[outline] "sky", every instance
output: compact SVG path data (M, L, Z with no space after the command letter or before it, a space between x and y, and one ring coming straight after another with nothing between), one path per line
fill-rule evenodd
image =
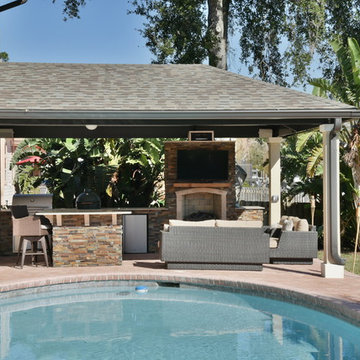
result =
M79 63L117 63L146 64L151 62L153 56L145 45L145 40L137 30L142 28L143 18L134 14L128 15L127 13L130 8L129 0L88 0L86 6L81 8L80 19L70 19L63 22L62 4L64 0L57 0L54 5L51 0L28 0L25 4L0 13L0 51L7 51L11 62L56 62ZM241 70L236 49L233 47L228 60L230 71L248 75L245 67ZM6 4L14 0L0 0L0 5Z
M137 30L142 27L143 18L136 15L127 15L129 5L127 0L88 0L87 5L81 9L80 19L70 19L64 23L62 9L63 0L57 0L54 5L51 0L28 0L25 4L0 13L0 51L7 51L11 62L47 62L102 63L151 63L152 56L145 46L145 41ZM0 0L0 5L7 4L13 0Z

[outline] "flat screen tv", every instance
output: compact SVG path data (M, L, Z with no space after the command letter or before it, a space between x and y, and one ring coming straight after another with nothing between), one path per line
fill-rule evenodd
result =
M177 150L177 180L182 181L208 182L215 181L228 181L228 151L224 150Z

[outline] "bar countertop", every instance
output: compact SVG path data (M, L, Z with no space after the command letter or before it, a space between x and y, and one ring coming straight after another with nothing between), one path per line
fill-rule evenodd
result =
M86 209L66 208L61 208L57 209L44 209L36 212L36 215L108 215L114 215L112 214L121 215L127 215L132 214L132 211L128 210L112 208L90 209Z
M54 215L56 218L56 226L63 226L63 221L62 216L84 216L84 226L90 226L91 222L90 219L91 215L112 215L112 224L117 226L118 222L117 217L119 215L130 215L133 213L130 211L126 211L123 209L110 208L90 209L62 208L64 209L58 208L60 209L45 209L35 212L35 215L42 215L50 218L51 223Z

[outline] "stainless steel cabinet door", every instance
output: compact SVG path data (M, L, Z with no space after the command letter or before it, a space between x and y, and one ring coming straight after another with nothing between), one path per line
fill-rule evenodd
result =
M124 228L123 239L124 253L147 253L147 215L124 215Z

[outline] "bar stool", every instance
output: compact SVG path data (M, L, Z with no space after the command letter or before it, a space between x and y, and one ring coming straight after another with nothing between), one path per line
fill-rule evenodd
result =
M43 227L41 223L40 217L34 216L30 216L26 206L11 206L13 229L13 236L20 236L20 239L18 251L18 255L16 265L18 265L21 254L21 268L23 268L25 256L29 255L32 256L32 265L37 261L37 256L42 255L44 256L46 266L49 267L48 252L48 247L46 243L46 237L50 235L49 230ZM31 251L27 250L29 243L31 246ZM41 250L38 249L38 243L41 246Z

